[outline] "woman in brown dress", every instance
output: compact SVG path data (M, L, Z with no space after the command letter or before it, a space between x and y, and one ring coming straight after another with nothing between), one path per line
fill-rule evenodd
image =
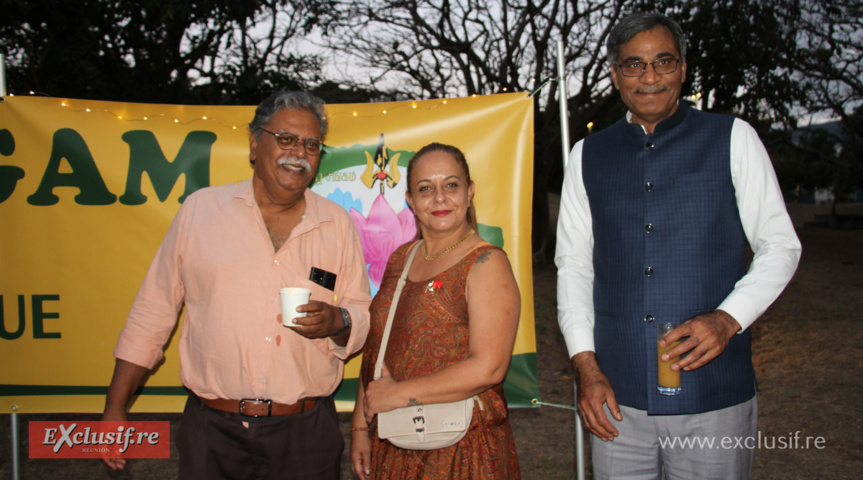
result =
M416 217L421 245L408 272L407 280L399 300L385 357L383 377L373 382L373 372L393 294L413 242L401 246L390 257L380 290L371 305L372 323L365 349L353 420L350 456L354 472L361 479L520 479L520 473L502 386L510 360L520 314L520 295L508 258L501 249L487 243L476 233L477 226L472 200L475 190L464 155L455 147L434 143L420 149L407 165L407 201ZM376 414L411 405L452 402L475 396L479 398L466 436L453 446L434 450L404 450L378 438L375 430Z

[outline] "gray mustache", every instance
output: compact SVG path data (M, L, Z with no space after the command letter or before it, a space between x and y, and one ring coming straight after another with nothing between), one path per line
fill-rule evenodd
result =
M307 170L311 170L311 166L307 160L303 158L291 157L277 159L277 165L282 166L298 166L303 168Z

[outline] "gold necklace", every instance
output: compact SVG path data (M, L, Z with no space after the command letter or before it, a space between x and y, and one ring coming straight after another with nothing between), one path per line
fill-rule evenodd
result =
M440 252L430 257L427 253L426 243L424 240L421 249L421 253L425 260L430 261L436 260L458 246L466 240L475 233L474 229L472 227L467 233L454 243L449 246Z

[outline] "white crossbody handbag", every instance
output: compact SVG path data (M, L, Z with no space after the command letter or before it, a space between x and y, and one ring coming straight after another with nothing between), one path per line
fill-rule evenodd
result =
M400 448L412 450L430 450L448 447L455 444L464 437L470 425L475 401L483 407L477 396L454 402L412 406L400 408L391 411L378 414L378 437L387 440L392 444ZM421 242L417 242L410 252L401 276L398 281L389 313L375 367L373 379L377 380L381 377L384 358L398 301L415 254Z

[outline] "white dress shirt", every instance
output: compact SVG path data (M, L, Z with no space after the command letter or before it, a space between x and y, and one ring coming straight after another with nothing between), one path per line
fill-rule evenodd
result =
M741 332L750 326L780 294L795 273L801 252L801 246L785 206L782 194L767 152L754 129L744 121L735 118L731 133L730 169L743 229L754 254L749 270L735 285L734 289L717 308L730 314L739 324ZM565 339L570 357L584 351L594 351L593 258L593 236L591 211L582 176L582 151L584 139L574 146L565 172L558 224L555 263L558 268L557 296L559 325Z

